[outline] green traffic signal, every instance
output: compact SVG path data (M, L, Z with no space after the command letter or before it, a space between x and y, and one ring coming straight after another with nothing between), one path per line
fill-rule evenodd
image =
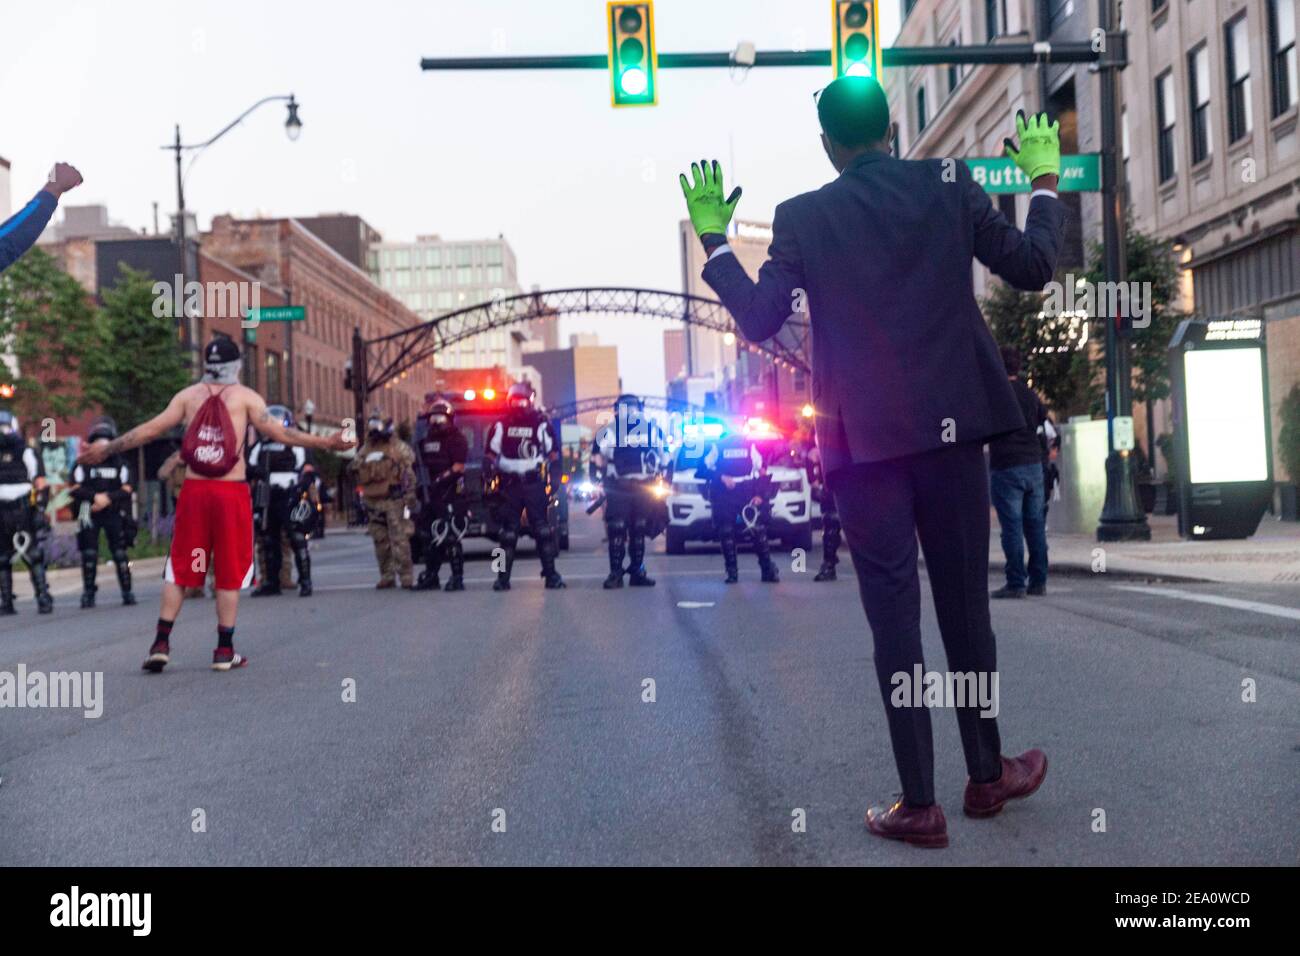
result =
M653 2L628 3L608 2L607 9L609 36L609 55L611 74L611 97L613 106L653 105L658 101L655 78L656 62L653 29Z

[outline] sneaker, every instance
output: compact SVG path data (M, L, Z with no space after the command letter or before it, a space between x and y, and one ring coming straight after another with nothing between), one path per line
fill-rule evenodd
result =
M248 665L248 659L237 653L231 648L219 648L213 651L212 669L218 671L227 671Z
M141 669L154 673L160 673L170 661L169 652L169 640L159 639L151 646L148 656Z

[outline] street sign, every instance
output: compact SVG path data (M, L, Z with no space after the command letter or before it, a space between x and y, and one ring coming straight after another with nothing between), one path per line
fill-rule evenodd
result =
M991 194L1028 193L1032 191L1031 180L1007 157L995 158L969 158L964 160L970 169L976 183ZM1059 192L1095 192L1101 190L1100 154L1079 154L1075 155L1063 155L1059 183Z
M306 311L305 306L283 306L254 309L250 309L246 321L254 325L263 322L291 322L304 321L306 317Z

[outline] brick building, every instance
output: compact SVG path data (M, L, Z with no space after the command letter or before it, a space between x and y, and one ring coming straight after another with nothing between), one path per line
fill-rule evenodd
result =
M242 220L226 215L214 217L211 231L202 236L202 247L215 277L219 268L234 270L262 284L263 304L289 304L306 306L307 320L271 328L278 323L263 323L255 330L256 380L249 382L265 392L272 391L298 413L309 398L316 405L315 423L334 427L354 413L352 393L344 389L345 365L351 358L351 339L355 327L368 339L416 326L421 319L310 230L293 218ZM415 418L424 393L434 389L435 369L430 361L372 395L371 406L378 406L399 422Z

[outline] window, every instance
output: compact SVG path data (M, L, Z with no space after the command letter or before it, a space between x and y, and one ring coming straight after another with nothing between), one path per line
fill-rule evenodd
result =
M1209 118L1210 86L1208 54L1207 46L1203 43L1188 55L1188 72L1190 119L1190 132L1192 152L1192 161L1194 165L1206 159L1211 153Z
M467 285L473 281L472 271L472 267L465 265L460 265L456 271L456 283L459 285ZM467 254L469 250L465 250Z
M456 266L470 266L472 263L472 247L466 245L456 247Z
M1296 106L1298 97L1296 39L1295 0L1269 0L1271 66L1273 115L1277 116Z
M926 108L926 98L924 86L920 86L916 91L915 97L916 101L916 117L917 131L918 135L923 132L927 124L928 120Z
M1251 129L1249 38L1247 32L1247 20L1244 12L1226 26L1226 61L1228 88L1228 142L1234 143L1248 135Z
M960 72L957 64L949 64L947 67L947 91L950 95L960 82ZM949 47L956 47L960 46L960 32L949 41Z
M1158 155L1159 181L1163 183L1173 178L1177 172L1175 141L1176 109L1175 105L1173 76L1171 71L1167 71L1156 79L1156 109L1158 128Z
M501 265L503 262L503 253L501 245L492 245L487 247L485 260L487 265L491 266L496 265Z
M277 353L269 351L266 354L266 378L265 399L270 404L281 403L281 372L280 357Z
M437 247L429 247L425 249L425 265L432 267L437 267L441 265L442 260L441 253L441 249Z
M1160 12L1167 4L1167 0L1152 0L1152 13L1154 14Z
M408 269L410 266L410 260L411 258L409 249L399 249L394 252L394 263L396 268L401 269Z
M985 0L984 5L986 36L987 41L992 42L1000 33L1000 27L1003 22L999 18L999 8L1002 0Z
M487 281L495 283L499 283L503 281L504 275L503 267L499 265L496 265L487 267Z

